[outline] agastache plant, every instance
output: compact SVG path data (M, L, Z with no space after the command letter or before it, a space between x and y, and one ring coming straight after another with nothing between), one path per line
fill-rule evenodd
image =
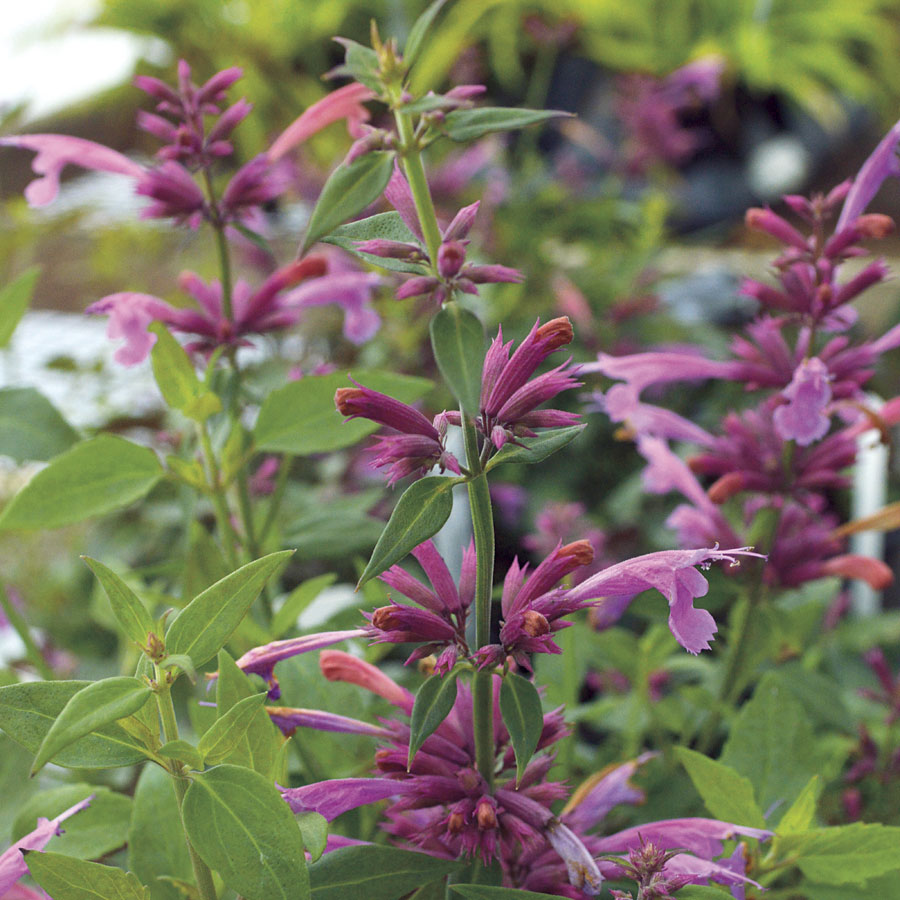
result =
M648 795L630 779L664 761L638 747L570 792L556 754L574 731L533 672L568 652L563 630L588 617L608 628L646 591L654 619L668 606L669 643L696 656L708 650L718 630L713 614L694 602L708 593L711 563L748 568L755 592L838 573L887 581L879 563L846 554L825 510L824 489L841 487L858 421L831 431L838 414L859 407L870 366L900 335L853 347L845 337L847 301L885 274L879 264L848 280L840 272L863 240L887 233L888 223L857 208L829 239L824 224L841 199L865 206L866 185L792 206L812 226L809 238L769 211L754 211L749 221L785 241L777 288L746 287L773 309L723 363L680 350L572 365L573 326L567 317L539 318L519 341L499 327L489 344L467 297L490 304L490 284L523 280L519 270L483 258L472 237L477 202L439 221L423 155L437 141L464 142L555 118L556 112L478 106L480 85L416 95L410 75L444 0L436 0L412 26L403 51L373 28L371 48L342 38L346 61L330 74L353 79L302 113L263 153L229 171L232 132L251 111L246 100L226 100L241 72L230 68L197 86L187 63L179 63L176 85L144 77L137 83L156 103L138 122L164 145L148 166L92 142L52 134L0 138L37 154L30 202L51 202L67 163L123 175L150 201L143 215L208 232L217 251L218 279L184 273L178 285L197 305L183 308L151 295L124 291L96 301L87 311L106 314L123 363L137 365L149 355L164 402L194 430L163 463L152 449L110 433L72 441L3 508L1 529L60 527L126 507L164 481L184 498L184 544L209 546L198 577L190 552L174 556L165 589L85 557L105 593L131 671L92 682L45 679L0 687L0 726L33 755L32 776L51 763L75 769L144 766L135 784L128 864L135 872L35 849L86 801L44 822L0 857L3 893L27 870L52 896L145 897L153 887L206 900L367 896L367 900L394 900L424 891L503 900L536 892L575 899L601 894L612 880L634 882L640 900L668 898L689 884L718 883L738 897L796 873L798 861L845 884L845 838L877 875L897 870L895 833L838 834L839 873L826 857L833 834L815 825L816 780L798 796L781 792L764 812L747 776L685 748L675 750L712 814L628 823L613 818ZM514 557L495 592L494 508L489 481L505 463L536 464L580 437L583 418L563 407L594 371L623 382L594 399L637 438L650 491L680 490L690 502L672 517L685 546L597 564L598 535L590 530L546 542L536 566ZM379 429L373 461L397 499L357 580L363 608L330 630L296 635L298 617L331 576L318 576L279 596L278 580L294 551L281 549L292 462L348 447ZM325 255L310 250L321 240L402 278L395 299L426 298L431 350L453 408L422 411L423 380L376 371L313 370L260 397L238 351L264 334L292 329L306 307L328 301L345 309L344 334L361 342L378 327L369 294L390 277L361 270L332 272ZM251 284L232 272L232 240L260 236L260 207L288 190L281 164L298 144L337 121L345 121L354 143L330 176L309 216L296 258ZM739 378L769 392L758 410L730 417L719 435L640 399L641 390L661 383L711 377ZM368 694L389 704L368 718L291 699L320 683L318 672L298 690L295 677L306 654L318 652L321 680L337 698ZM315 746L324 733L365 748L339 777ZM406 676L425 675L414 693L372 662L395 644L408 645ZM457 548L443 529L464 489L472 534ZM350 810L382 835L374 842L343 835L328 824ZM179 718L176 700L187 680L206 687L189 728ZM702 453L690 466L668 449L671 439L694 441ZM373 127L366 103L381 103L388 115ZM156 867L145 862L164 837L166 859ZM734 663L724 677L726 695L741 683ZM736 517L726 504L745 493L747 502ZM383 198L394 210L360 217ZM715 738L721 711L705 720ZM706 490L696 473L717 479Z

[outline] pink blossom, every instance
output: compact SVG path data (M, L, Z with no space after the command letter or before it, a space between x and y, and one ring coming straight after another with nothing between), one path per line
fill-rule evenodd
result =
M776 430L783 441L794 440L801 446L807 446L825 436L830 426L830 418L825 412L832 398L828 369L821 359L814 357L802 362L795 371L792 380L781 394L788 402L775 410L773 417Z

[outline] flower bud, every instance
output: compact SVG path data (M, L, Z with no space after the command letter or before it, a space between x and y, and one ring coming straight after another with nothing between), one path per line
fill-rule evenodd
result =
M496 813L492 801L486 798L482 798L479 802L476 808L476 816L478 827L482 830L495 829L498 823Z
M465 260L466 254L465 246L460 241L446 241L440 245L438 252L438 271L442 278L450 280L455 277L460 271Z
M523 615L523 630L532 637L539 637L550 633L550 626L546 617L540 613L534 610L528 610Z
M893 232L895 225L894 221L890 216L879 214L865 214L856 219L852 226L859 232L861 238L868 238L881 239Z
M570 320L566 317L558 317L547 322L536 331L535 342L544 342L548 345L546 349L547 354L559 348L568 344L573 340L574 334Z
M588 540L579 540L561 547L558 553L559 556L572 558L573 562L579 566L589 565L594 560L594 552L593 547Z

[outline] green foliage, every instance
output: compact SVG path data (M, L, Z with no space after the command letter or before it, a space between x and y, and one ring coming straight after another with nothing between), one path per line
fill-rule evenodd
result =
M148 635L154 631L155 626L152 618L141 600L120 577L99 561L84 557L86 563L96 575L109 599L114 614L125 636L140 646L147 642Z
M15 461L36 460L43 461L51 459L72 447L79 439L78 434L47 399L35 388L2 388L0 392L0 454L12 457Z
M54 459L17 494L0 515L0 530L31 530L55 528L81 521L125 506L146 495L164 474L153 451L112 435L101 435L80 443Z
M468 900L528 900L532 898L536 900L548 900L556 895L534 892L498 886L475 884L452 884L448 886L452 892L460 895Z
M311 856L311 861L314 862L320 858L326 849L328 830L328 821L320 814L313 811L307 811L296 816L297 823L302 835L304 845Z
M421 543L436 534L449 518L453 503L451 489L456 482L453 478L429 476L413 483L399 499L359 581L360 586L398 562Z
M200 382L188 354L162 323L156 322L151 324L148 330L158 336L151 352L151 360L154 376L163 398L168 406L183 413L189 418L202 422L222 409L221 401Z
M291 591L277 611L272 621L271 628L272 633L276 638L281 637L294 626L299 616L316 598L322 591L334 583L337 576L331 572L303 582Z
M391 176L394 165L394 154L382 151L376 151L361 156L348 165L343 163L330 175L323 188L311 215L300 253L305 253L314 243L363 210L381 195Z
M447 114L444 125L444 131L451 140L462 142L471 141L491 133L515 130L546 121L552 118L569 115L560 111L504 108L478 107L480 108L455 110Z
M478 416L480 400L485 338L483 326L476 316L457 303L448 303L431 319L430 328L431 342L436 362L444 379L468 416Z
M391 211L339 226L326 236L322 238L323 242L333 244L351 253L366 262L388 270L421 275L427 273L427 268L422 264L399 259L381 257L357 250L356 242L378 239L421 245L419 240L407 226L398 212Z
M300 830L290 810L270 781L255 771L236 765L220 765L195 776L185 796L182 813L187 836L204 861L220 874L226 885L249 900L308 900L310 895L309 879L303 853L303 842Z
M264 704L266 692L242 699L220 716L212 726L199 739L197 750L201 758L211 765L224 761L230 756L235 747L242 741L251 725Z
M50 896L67 900L149 900L149 890L141 884L134 874L112 866L103 865L52 852L42 853L31 851L26 858L31 875Z
M490 471L498 465L505 463L524 464L535 464L544 460L573 441L585 428L581 425L576 425L563 428L547 430L535 438L523 438L516 443L507 443L487 464L485 471Z
M456 700L458 687L457 681L458 671L454 670L442 676L437 674L431 675L422 685L417 692L411 716L407 770L411 767L415 755L425 741L440 725L450 713Z
M543 729L543 712L540 697L532 682L510 671L504 676L500 693L500 708L503 721L509 733L516 760L516 783L520 781L529 762L535 751Z
M217 653L241 622L252 604L268 580L278 572L294 552L289 550L270 554L246 565L217 582L189 603L171 623L166 633L166 648L169 654L185 655L191 658L195 667L199 667Z
M74 696L92 683L74 680L58 682L36 682L12 685L0 688L0 727L16 741L33 753L37 753L56 719ZM53 761L58 765L71 768L107 768L131 765L146 758L145 746L117 724L108 724L82 737L60 751Z
M266 452L280 452L303 456L349 447L377 429L377 424L360 419L345 422L335 407L334 396L337 389L351 386L347 376L344 372L318 376L310 375L271 392L263 403L254 431L254 438L257 449ZM422 397L433 385L431 381L421 378L367 370L359 370L353 373L355 380L367 387L390 395L404 402L410 403Z
M70 698L51 725L38 748L32 767L32 776L62 750L81 738L105 726L134 713L148 701L151 695L150 688L141 680L127 676L120 676L89 683Z
M40 272L40 267L36 266L28 269L11 282L0 289L0 349L7 346L17 326L29 304Z
M425 883L455 871L460 866L457 862L434 858L424 854L384 846L355 846L340 848L325 855L317 862L309 867L312 900L394 900Z

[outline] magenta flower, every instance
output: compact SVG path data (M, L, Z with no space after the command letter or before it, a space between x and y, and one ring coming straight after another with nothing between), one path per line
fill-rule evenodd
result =
M258 675L264 679L269 688L268 696L275 701L280 697L280 687L274 673L274 666L280 661L304 653L320 649L345 640L365 636L366 632L362 629L326 632L276 641L252 649L243 655L236 661L236 665L244 672ZM218 672L206 675L209 682L215 681L218 677Z
M554 397L562 391L581 385L574 378L579 369L569 369L567 362L542 375L532 378L537 368L550 354L571 342L573 333L569 320L564 317L551 320L541 327L539 318L529 334L511 356L512 341L504 344L501 327L486 354L483 369L480 405L481 415L476 423L480 431L499 450L507 441L536 436L535 428L571 426L579 421L579 415L555 409L539 410L538 406Z
M466 624L468 610L474 598L476 565L474 547L471 543L464 553L458 587L433 543L430 539L411 551L427 576L430 586L426 586L396 564L379 577L386 584L416 603L420 608L394 602L365 615L370 623L368 634L377 642L420 643L407 660L407 664L432 654L439 654L435 669L441 675L452 669L458 658L468 658L469 651L466 641Z
M433 274L425 274L409 278L396 292L397 300L426 295L438 305L444 302L456 291L471 294L478 294L477 285L495 282L520 282L525 278L521 272L501 265L475 265L466 262L467 236L474 222L479 206L477 202L460 210L442 232L442 241L435 260L429 259L409 184L396 165L394 173L385 190L385 197L394 207L418 241L402 242L380 239L358 242L356 247L360 251L386 258L404 259L408 262L426 264Z
M38 819L37 827L11 846L0 855L0 897L14 897L17 881L29 871L22 851L43 849L53 836L63 833L61 823L73 815L89 806L93 795L69 808L51 820L42 817ZM22 897L39 896L20 888Z
M814 357L802 362L795 371L792 379L781 395L788 402L774 410L773 421L777 432L784 441L795 440L798 445L805 447L825 436L830 428L830 419L826 411L832 398L827 367L820 359Z
M374 466L387 469L390 484L410 475L422 476L436 465L443 471L447 469L459 475L461 470L459 462L445 447L447 416L443 412L430 421L420 412L407 404L354 382L355 388L339 388L335 395L335 405L340 413L349 418L363 417L394 430L399 434L379 437L375 446Z
M846 196L837 224L838 231L848 226L862 214L887 178L900 176L900 161L897 154L897 149L900 142L900 122L894 125L862 166Z
M726 551L712 549L660 551L631 559L606 568L569 591L569 599L585 601L597 599L601 613L605 610L618 617L637 594L649 589L656 589L666 597L670 605L669 627L678 642L693 655L709 648L709 642L717 630L715 621L707 609L694 609L693 600L705 595L708 590L708 580L694 567L716 561L728 561L733 565L738 564L737 556L761 556L744 547Z
M572 624L561 619L587 605L584 601L574 599L571 593L563 588L554 589L562 578L593 561L593 549L589 541L581 540L563 546L559 544L528 576L528 565L521 566L515 558L504 581L501 603L502 618L498 644L489 644L479 649L474 655L480 667L501 664L508 655L526 669L531 670L529 655L538 652L559 654L561 650L553 639L554 633Z

